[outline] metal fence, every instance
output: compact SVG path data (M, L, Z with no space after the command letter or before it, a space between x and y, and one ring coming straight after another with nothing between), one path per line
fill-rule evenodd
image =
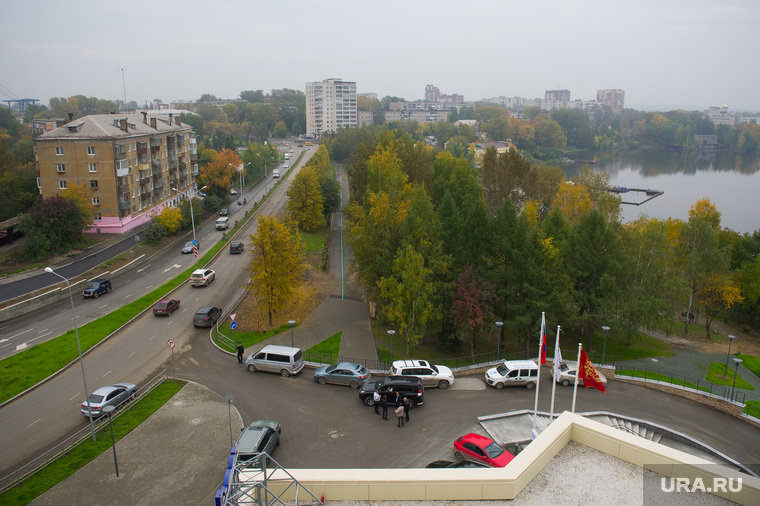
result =
M83 428L57 445L0 479L0 493L4 492L27 478L36 472L53 462L60 457L65 455L74 447L91 437L91 429L88 422ZM166 368L137 391L137 398L149 392L162 382L168 378L168 370ZM96 431L108 423L108 416L93 419ZM129 401L124 401L119 407L123 405L124 409L117 409L111 417L116 419L129 408Z
M740 403L745 403L745 393L728 386L718 385L709 382L703 379L697 379L678 374L648 369L639 369L619 365L616 367L615 376L624 377L628 377L645 381L662 383L680 387L697 393L711 395L729 401Z

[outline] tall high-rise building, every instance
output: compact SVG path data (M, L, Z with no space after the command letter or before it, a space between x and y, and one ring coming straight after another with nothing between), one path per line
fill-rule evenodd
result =
M549 90L545 91L545 100L549 101L553 101L570 102L571 98L571 94L570 90L564 89L566 90Z
M625 91L621 89L606 89L606 90L597 90L597 97L596 102L607 105L611 107L614 113L621 113L624 108Z
M339 78L332 78L323 81L306 83L306 134L310 136L317 136L323 133L335 133L342 128L357 127L357 121L356 82L343 81Z

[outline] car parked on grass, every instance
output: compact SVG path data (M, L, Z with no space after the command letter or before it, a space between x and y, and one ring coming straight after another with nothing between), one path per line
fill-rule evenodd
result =
M193 317L193 325L196 327L213 327L222 316L222 312L221 308L209 306L205 306L198 309Z
M191 274L190 280L191 286L208 286L215 278L215 271L208 269L197 269Z
M386 395L389 405L395 405L396 393L400 393L402 398L405 397L410 401L413 407L424 403L424 387L420 378L408 376L404 377L400 376L390 376L377 380L369 380L364 382L359 391L359 397L362 402L369 406L373 406L375 402L373 396L376 389L382 395Z
M92 392L87 400L81 403L80 410L84 415L89 417L88 404L94 418L104 415L103 409L107 406L111 406L117 408L126 402L136 397L137 388L135 384L124 382L101 387Z
M112 289L112 285L110 280L106 279L95 279L88 284L84 289L82 293L84 298L97 298L101 295L110 292Z
M429 387L437 387L443 390L447 389L454 381L453 373L450 368L442 365L433 365L424 360L399 360L394 361L390 370L390 375L395 376L414 376L422 379L423 385Z
M577 373L577 362L573 361L574 362L562 362L560 365L560 377L558 381L562 386L569 386L574 384ZM603 384L607 384L607 379L601 372L597 371L598 374ZM555 369L553 366L550 370L551 377L555 377ZM584 384L583 379L579 378L579 385L583 386Z
M487 464L493 467L505 467L515 457L511 453L507 451L490 438L474 433L469 433L456 439L454 443L455 457L458 461L471 460Z
M245 248L243 242L232 242L230 243L229 252L232 254L239 254L243 252Z
M174 299L162 299L154 305L152 311L154 315L169 315L175 310L179 308L180 304L180 300Z
M260 468L263 464L260 459L261 453L265 453L271 456L276 446L280 444L281 430L281 426L278 422L271 420L259 420L253 422L247 427L243 429L235 445L235 450L234 465L236 469L238 465L248 468Z
M194 250L194 245L192 241L187 241L184 245L181 251L182 254L192 254Z
M370 378L371 374L366 367L360 364L349 362L342 362L334 365L327 365L317 368L314 372L314 380L321 384L331 383L341 385L346 385L352 388L359 388L364 382Z

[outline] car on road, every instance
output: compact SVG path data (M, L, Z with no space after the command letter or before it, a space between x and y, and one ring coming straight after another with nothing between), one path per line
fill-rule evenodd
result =
M451 462L453 461L442 460L438 460L428 464L425 468L487 468L492 467L484 463L473 461L466 460Z
M455 457L458 461L471 460L487 464L493 467L504 467L514 459L514 455L507 451L490 438L474 433L469 433L456 439L454 443Z
M321 384L331 383L341 385L346 385L352 388L359 388L364 382L370 378L371 374L366 367L360 364L349 362L342 362L334 365L327 365L317 368L314 372L314 380Z
M162 299L154 305L152 311L154 315L169 315L175 310L179 308L180 304L180 300L174 299Z
M233 188L231 189L230 190L230 195L237 195L237 191Z
M182 254L192 254L194 250L194 245L192 241L187 241L184 245L181 251Z
M84 289L82 293L84 298L97 298L101 295L110 292L112 289L112 285L110 280L104 278L102 279L96 279L90 282Z
M382 395L386 395L389 405L395 405L396 393L400 393L402 398L405 397L411 402L413 407L424 403L424 387L420 378L408 376L404 377L396 376L390 376L377 380L369 380L364 382L360 389L359 394L360 400L368 406L373 406L375 402L373 396L376 389Z
M427 387L437 387L442 390L447 389L454 381L453 373L450 368L442 365L433 365L424 360L399 360L394 361L390 370L390 375L395 376L415 376L422 379L423 385Z
M86 401L82 402L80 406L80 410L84 415L89 417L88 404L94 418L104 415L103 409L107 406L111 406L117 408L126 402L136 397L137 388L135 384L124 382L101 387L92 392Z
M280 173L278 169L274 169L272 172L272 177L274 178L278 178L280 177Z
M562 362L560 365L560 376L558 382L563 386L569 386L574 384L577 373L577 362ZM603 384L607 384L607 379L601 372L597 371L597 372ZM551 377L555 377L555 369L553 366L550 370ZM583 379L579 378L579 385L583 386L584 384Z
M237 242L232 242L230 243L229 252L232 254L239 254L243 252L245 248L243 242L239 242L235 241Z
M528 389L534 388L536 384L539 370L536 362L529 360L515 360L513 361L505 361L496 367L488 369L485 373L485 380L488 385L501 390L504 386L524 386Z
M299 147L304 147L304 145L300 143L296 146Z
M225 208L227 207L220 209L220 216L228 216L229 214L229 208Z
M234 467L240 469L237 466L248 468L257 468L262 467L263 463L260 459L261 453L265 453L271 456L276 446L280 445L281 430L281 426L278 422L271 420L260 420L252 422L248 427L242 429L241 433L235 445Z
M289 166L286 162L283 167L284 169L288 169L289 167Z
M215 278L215 271L208 269L197 269L191 274L190 281L191 286L208 286Z
M205 306L198 309L193 317L193 325L196 327L213 327L222 316L222 312L221 308L209 306Z

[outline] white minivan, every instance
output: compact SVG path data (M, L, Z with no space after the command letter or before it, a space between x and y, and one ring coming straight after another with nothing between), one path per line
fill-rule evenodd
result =
M267 345L259 351L249 355L245 362L247 369L251 372L261 371L278 373L285 377L299 373L303 369L304 365L302 352L299 348L275 345Z
M514 361L506 361L496 367L489 369L485 374L485 380L487 384L501 390L505 386L524 386L529 389L534 388L537 381L538 373L539 369L537 364L531 360L518 360Z
M229 218L227 217L221 217L217 219L216 224L216 230L224 230L228 229L229 225Z
M274 169L272 172L272 177L275 178L279 178L280 176L280 174L279 169Z

